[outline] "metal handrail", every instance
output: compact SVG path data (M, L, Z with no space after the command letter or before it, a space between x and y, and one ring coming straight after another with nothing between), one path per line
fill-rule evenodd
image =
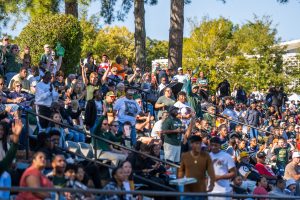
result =
M84 134L96 138L94 139L98 139L110 144L130 151L147 157L152 159L153 160L158 161L171 166L178 168L180 167L179 165L166 161L150 155L133 149L116 143L93 134L89 133L86 132L77 128L75 128L67 124L61 123L62 122L57 122L53 120L52 119L42 115L36 113L28 110L23 110L26 112L42 118L52 122L68 128L79 132Z
M87 189L85 190L81 189L65 188L47 188L43 187L43 188L21 187L0 187L0 191L24 192L49 192L62 193L66 192L73 193L86 193L101 194L112 195L116 194L121 195L130 194L134 195L153 196L185 196L189 196L216 197L229 197L238 199L241 198L250 198L259 199L264 198L269 199L267 198L274 199L300 199L300 196L288 196L258 195L237 194L223 193L207 193L179 192L157 191L150 191L138 190L134 191L116 190L91 189Z

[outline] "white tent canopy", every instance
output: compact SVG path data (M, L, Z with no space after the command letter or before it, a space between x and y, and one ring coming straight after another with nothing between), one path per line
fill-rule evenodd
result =
M293 101L292 100L296 101L300 101L300 95L299 95L295 93L292 94L292 95L288 97L289 101Z

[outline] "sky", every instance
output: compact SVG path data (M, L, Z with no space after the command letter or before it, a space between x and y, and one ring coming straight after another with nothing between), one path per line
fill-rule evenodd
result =
M281 4L276 1L278 0L226 0L225 4L219 0L192 0L192 3L185 6L184 15L185 19L184 32L184 36L187 37L190 35L191 27L187 19L196 19L199 21L204 17L208 17L211 19L217 18L221 16L231 20L233 23L242 25L248 21L253 19L255 15L259 17L266 16L270 16L273 21L274 27L276 27L278 31L278 37L280 37L282 41L288 41L298 39L300 39L300 1L296 0L290 0L290 2L286 4ZM146 35L153 39L164 40L168 40L170 20L170 0L158 0L158 4L154 6L145 6ZM115 22L111 25L126 26L130 31L134 32L134 20L133 11L132 9L124 22ZM7 33L14 36L18 35L26 24L26 22L18 25L17 30L4 29L1 33ZM94 14L98 12L100 8L100 4L97 0L89 6L89 15Z

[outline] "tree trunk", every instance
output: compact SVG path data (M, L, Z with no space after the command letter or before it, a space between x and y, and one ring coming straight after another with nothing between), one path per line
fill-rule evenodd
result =
M134 0L134 6L135 26L135 35L134 33L135 41L135 47L136 65L144 71L144 70L146 67L146 38L145 21L145 17L144 0Z
M182 67L182 58L183 42L183 38L184 18L184 0L171 0L171 5L170 22L169 41L168 62L168 66L174 69L177 69L178 67Z
M77 1L79 0L65 0L65 14L70 14L77 18L78 18L78 3Z

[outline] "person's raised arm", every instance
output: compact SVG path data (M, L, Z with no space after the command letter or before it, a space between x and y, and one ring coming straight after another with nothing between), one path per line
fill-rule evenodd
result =
M61 67L62 61L62 56L59 56L57 64L57 71L59 71Z
M109 60L108 62L108 66L109 66L107 70L105 72L102 78L101 79L101 84L104 84L106 81L106 79L108 75L111 70L111 64Z
M81 68L81 72L83 80L83 82L85 85L86 87L88 83L88 79L86 75L85 67L83 63L80 63Z

